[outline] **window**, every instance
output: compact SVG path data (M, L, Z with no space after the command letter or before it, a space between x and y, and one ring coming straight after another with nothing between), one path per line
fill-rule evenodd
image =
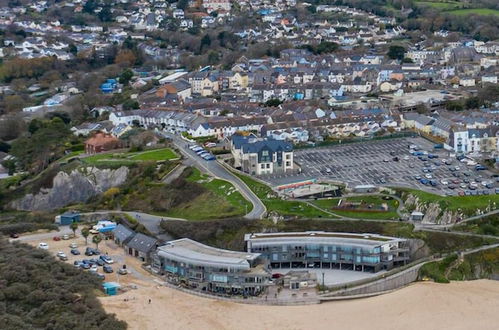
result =
M261 164L260 168L261 166L261 169L263 169L265 168L265 164Z
M286 165L287 167L291 166L291 165L290 161L286 161Z
M270 164L266 164L266 168L269 169L270 169Z
M290 154L286 154L286 159L289 160L291 159L291 155Z

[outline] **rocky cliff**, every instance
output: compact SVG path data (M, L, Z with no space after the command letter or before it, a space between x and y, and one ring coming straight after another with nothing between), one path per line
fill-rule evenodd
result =
M48 210L60 208L72 203L85 202L90 198L104 192L110 188L119 186L126 181L129 171L128 167L121 167L117 169L100 169L93 167L84 167L71 171L70 173L60 172L53 178L53 184L51 188L42 188L38 194L26 194L23 198L13 201L10 205L13 209L30 211L41 210Z

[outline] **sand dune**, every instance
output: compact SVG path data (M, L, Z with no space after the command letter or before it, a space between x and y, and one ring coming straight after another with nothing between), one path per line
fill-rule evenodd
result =
M486 280L467 282L455 282L450 284L418 283L392 293L366 299L324 303L319 305L299 306L259 306L217 301L190 295L163 287L145 286L125 294L101 299L108 312L116 313L119 318L127 321L131 329L274 329L344 329L402 329L406 330L415 329L429 330L434 329L499 329L499 282ZM124 302L125 297L136 299ZM152 304L148 304L148 298L152 298Z

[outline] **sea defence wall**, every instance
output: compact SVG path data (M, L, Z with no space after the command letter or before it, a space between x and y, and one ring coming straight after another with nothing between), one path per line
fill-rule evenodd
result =
M381 275L381 278L371 282L363 284L341 288L337 287L335 291L322 294L319 297L321 301L336 300L355 298L360 298L378 294L386 293L405 286L417 280L418 276L419 270L426 262L422 262L394 274L388 275Z

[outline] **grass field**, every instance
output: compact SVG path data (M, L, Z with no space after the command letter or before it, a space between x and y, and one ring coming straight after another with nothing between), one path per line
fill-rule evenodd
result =
M142 152L130 157L129 158L133 160L146 161L154 160L155 161L169 160L173 159L178 158L178 155L172 150L168 148L164 148L166 149L161 149L150 151Z
M494 15L499 17L499 10L490 9L484 8L475 8L473 9L461 9L449 11L450 14L458 15L461 16L474 14L479 15Z
M338 204L340 198L331 199L319 200L312 202L323 209L329 210L334 213L347 217L365 219L376 219L385 220L398 219L399 217L396 211L398 207L398 201L394 199L389 200L385 200L380 196L357 196L355 197L350 197L346 198L347 201L356 202L363 201L368 204L371 204L375 207L379 207L382 203L386 203L388 206L388 212L375 212L348 210L344 210L330 209Z
M203 194L189 203L173 209L163 215L174 217L185 218L191 220L206 220L242 216L252 210L253 205L242 196L230 182L218 179L214 179L200 172L197 168L193 168L192 174L186 178L187 181L196 182L207 188L211 193Z
M169 148L163 148L149 151L137 152L108 153L98 154L84 158L82 160L88 164L96 165L101 164L112 164L129 165L137 162L148 161L160 161L176 159L179 157L174 151Z
M468 215L472 215L478 209L483 209L493 203L499 204L499 195L462 196L442 196L433 194L418 190L410 189L403 189L401 190L412 194L418 197L421 202L427 203L438 202L443 210L447 210L454 211L461 210Z
M275 194L271 188L245 175L233 173L238 177L257 195L266 207L268 212L274 212L284 216L294 216L308 218L333 218L334 216L313 207L304 202L283 200L275 196Z

